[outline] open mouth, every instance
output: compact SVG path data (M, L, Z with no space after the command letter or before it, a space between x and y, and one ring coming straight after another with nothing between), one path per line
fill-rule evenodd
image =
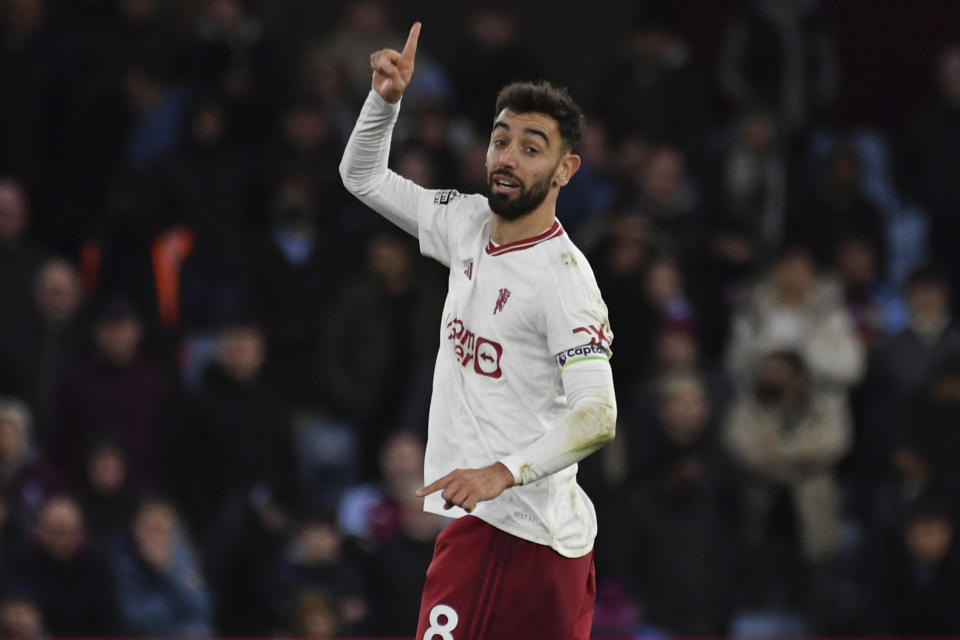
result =
M493 174L491 181L491 187L494 193L501 194L508 194L519 191L521 185L519 181L512 177L501 173L499 174Z

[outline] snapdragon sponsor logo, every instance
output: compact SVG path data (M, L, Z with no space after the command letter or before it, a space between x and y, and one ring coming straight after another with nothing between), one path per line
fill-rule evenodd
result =
M587 360L602 359L606 360L610 358L606 349L598 344L589 344L576 347L568 350L557 355L558 365L563 368L575 362Z

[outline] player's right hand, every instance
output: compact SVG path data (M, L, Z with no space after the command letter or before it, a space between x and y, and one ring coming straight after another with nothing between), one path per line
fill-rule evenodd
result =
M500 461L489 466L477 469L457 469L415 492L417 496L424 497L437 491L442 491L441 497L445 500L444 510L458 505L470 514L479 502L496 498L508 488L514 486L515 482L512 472Z
M382 49L371 54L370 60L373 71L372 88L388 102L394 103L398 102L409 83L414 69L414 62L421 26L421 22L415 22L411 28L407 41L402 52L391 49Z

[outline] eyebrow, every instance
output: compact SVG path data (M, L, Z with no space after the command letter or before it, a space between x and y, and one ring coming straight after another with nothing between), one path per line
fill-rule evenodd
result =
M546 133L540 130L531 128L524 128L523 133L530 135L534 135L542 137L546 145L549 147L550 143L549 139ZM510 132L510 126L501 120L499 120L494 123L494 129L502 128Z

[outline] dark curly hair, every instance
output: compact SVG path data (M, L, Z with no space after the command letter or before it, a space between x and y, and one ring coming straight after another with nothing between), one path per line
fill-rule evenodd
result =
M560 134L571 152L577 151L583 136L584 124L583 112L573 100L566 88L554 86L546 80L537 82L516 82L506 85L497 96L495 116L506 108L517 113L543 113L558 121Z

